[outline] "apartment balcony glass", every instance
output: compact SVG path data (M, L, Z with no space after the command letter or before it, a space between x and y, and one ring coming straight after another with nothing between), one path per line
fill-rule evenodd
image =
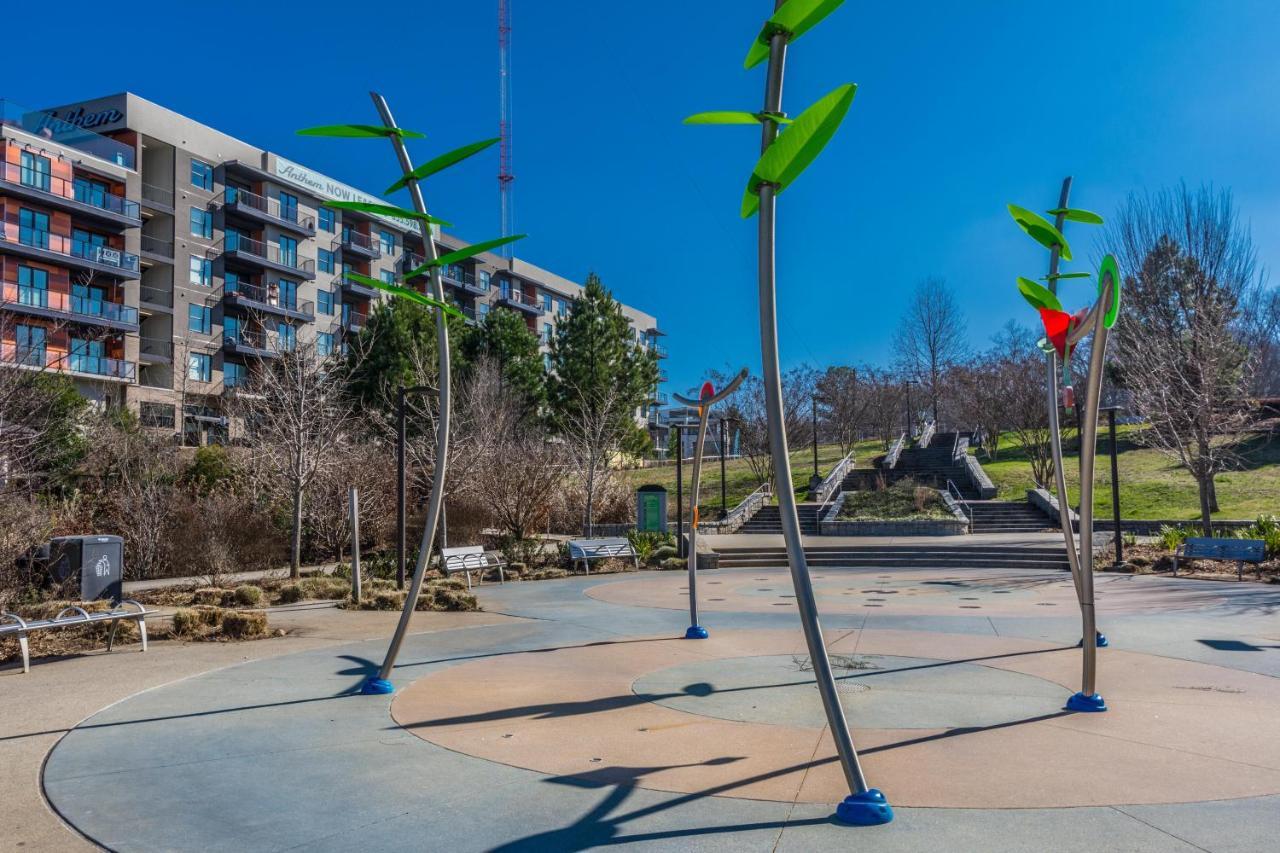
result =
M135 169L135 147L63 120L46 111L32 110L12 101L0 99L0 123L17 127L35 136L46 138L57 144L71 147L85 152L99 159L130 169Z
M224 335L223 342L224 349L237 355L264 358L278 358L280 353L275 339L260 331L240 329L233 333Z
M222 202L225 212L236 214L256 221L268 223L307 236L315 236L315 217L302 212L294 205L282 205L278 200L265 197L237 187L227 187L222 196Z
M665 347L655 344L650 344L648 348L657 358L664 359L669 357L668 351Z
M370 236L349 227L343 227L340 237L333 242L332 246L335 250L339 249L347 253L373 260L382 257L381 249L377 240Z
M119 227L136 227L142 224L139 203L107 191L101 183L84 179L69 180L55 176L37 167L4 162L0 166L0 186L9 194L35 200L43 204Z
M42 287L23 286L6 281L3 285L3 298L0 302L5 308L38 316L68 319L77 322L104 326L129 331L137 331L139 315L136 308L103 299L99 296L70 294L52 291Z
M310 280L315 278L315 265L313 260L298 257L296 251L282 251L278 245L263 242L232 231L227 233L217 247L226 259L242 261L255 266L281 271Z
M174 213L174 193L173 189L143 182L141 190L141 197L144 204L149 207L170 213Z
M227 305L253 311L259 311L275 315L309 322L314 320L314 303L310 301L298 301L296 294L289 289L283 289L275 284L261 285L229 276L225 283L223 293Z
M174 351L174 345L172 339L163 339L143 337L139 340L140 361L152 363L172 363Z
M142 252L148 255L170 260L174 259L174 246L173 242L160 239L146 234L142 234L140 240L140 248Z
M352 297L366 300L376 298L379 292L376 288L371 287L344 276L340 282L341 289L344 296Z
M136 364L129 361L79 352L67 352L46 347L16 344L6 341L0 347L0 362L61 372L70 372L126 382L136 382Z
M523 291L512 288L501 293L497 304L516 309L534 315L541 315L545 312L543 306L535 297L527 295Z
M125 279L138 278L139 260L137 255L109 247L90 240L85 240L54 233L46 229L23 226L13 227L11 222L0 223L0 238L4 241L6 250L42 261L106 274Z

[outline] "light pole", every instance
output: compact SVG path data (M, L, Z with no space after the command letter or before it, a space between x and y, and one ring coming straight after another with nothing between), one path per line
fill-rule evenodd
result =
M821 477L819 472L818 447L818 404L825 401L816 394L811 397L812 407L812 443L813 473L811 477L810 488L811 492L815 491L821 482Z
M676 491L677 527L676 533L677 545L677 555L683 557L685 553L683 535L682 463L681 428L680 424L672 424L671 429L674 436L676 463Z
M1126 565L1124 561L1121 522L1121 514L1118 481L1118 452L1116 426L1116 420L1117 412L1122 411L1120 406L1110 406L1101 409L1107 413L1109 430L1112 499L1113 511L1115 559L1113 569L1122 569Z
M407 394L429 393L433 390L425 386L414 386L406 388L402 383L398 388L397 399L397 565L396 581L398 589L404 589L406 578L406 424ZM442 511L441 524L443 529L444 520Z
M722 511L721 519L727 517L726 455L727 453L726 447L727 435L726 422L732 419L723 416L719 421L719 431L720 439L719 443L720 455L720 484Z

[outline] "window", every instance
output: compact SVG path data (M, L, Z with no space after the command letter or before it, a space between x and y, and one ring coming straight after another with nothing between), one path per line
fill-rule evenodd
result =
M562 299L557 299L557 312L559 317L565 317L568 312L568 308L566 300Z
M188 307L188 330L204 334L211 334L211 307L192 303Z
M225 316L223 322L223 333L224 339L228 339L234 341L239 341L241 337L240 318L232 316Z
M543 358L544 372L550 373L552 369L552 362L550 353L544 353Z
M140 404L140 420L142 425L146 427L171 429L175 428L175 406L145 401Z
M320 289L317 292L317 309L320 315L332 316L334 312L334 294L332 290Z
M512 289L510 280L506 278L502 278L500 281L500 295L502 299L510 299Z
M332 333L318 332L316 336L316 350L318 355L323 356L328 356L332 354L334 350L334 337Z
M209 164L193 158L191 161L191 183L194 187L209 191L213 190L213 167Z
M478 317L482 320L490 313L490 307L489 303L482 302L477 305L478 313Z
M18 363L30 365L45 366L46 358L45 346L46 342L46 328L21 324L17 324L15 328L15 353Z
M490 287L490 281L491 273L482 269L477 275L480 287L483 291L488 291Z
M335 267L334 253L331 250L323 249L317 249L317 265L320 272L333 274Z
M280 191L278 196L281 218L292 222L296 222L298 217L298 201L297 197L285 192Z
M544 293L542 296L542 306L544 311L548 313L552 312L552 298L550 294Z
M246 366L235 362L225 361L223 367L224 387L237 387L244 384L246 377Z
M297 248L298 244L297 240L292 238L281 235L278 239L278 246L280 258L280 263L293 267L298 266L297 257Z
M543 330L542 340L544 344L550 344L553 336L553 326L549 323L544 323Z
M318 210L318 214L319 230L329 233L334 233L336 228L336 220L335 211L321 206Z
M50 158L38 155L32 152L24 151L21 156L20 182L24 185L34 187L47 192L50 190L51 163Z
M189 259L189 283L194 286L210 287L212 283L212 259L193 255ZM234 280L234 273L228 273L228 283ZM234 284L230 287L234 291Z
M104 342L100 340L93 340L79 339L74 337L70 339L69 358L70 369L77 372L99 374L107 374Z
M187 371L188 379L203 382L210 382L212 377L212 357L206 353L189 353Z
M192 236L199 237L206 239L211 239L213 234L213 221L212 212L208 210L192 207L190 214L190 231Z
M101 208L106 208L108 195L110 194L109 187L103 182L82 177L76 177L73 182L74 197L77 201Z
M385 230L380 230L379 235L379 243L381 252L385 255L393 255L395 251L395 236L392 232Z
M48 307L48 271L20 265L18 269L18 286L19 304L41 307Z
M107 236L78 228L72 228L72 255L93 260L99 260L100 256L97 250L101 248L108 248Z
M298 284L294 282L281 278L278 282L278 303L282 306L290 310L296 310L297 306L297 292Z
M47 214L23 208L20 211L20 224L19 237L22 244L45 249L49 248L49 218Z
M380 273L381 280L385 283L390 284L395 284L395 275L393 271L383 270Z
M277 334L280 352L292 352L296 347L296 329L291 324L284 322L280 322L277 326Z
M107 297L106 288L99 286L87 286L83 284L75 284L72 288L72 297L71 304L72 310L78 313L94 316L103 316Z

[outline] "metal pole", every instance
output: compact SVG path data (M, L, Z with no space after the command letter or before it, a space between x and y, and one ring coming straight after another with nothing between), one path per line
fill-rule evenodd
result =
M1116 406L1108 408L1110 455L1114 531L1115 553L1115 568L1124 567L1120 501L1118 485L1118 453L1116 423Z
M766 183L759 187L758 240L758 268L762 363L772 468L777 486L781 524L802 627L826 717L851 795L837 808L837 816L854 823L883 823L892 819L892 813L880 792L868 787L846 721L823 638L802 541L792 481L783 410L776 314L775 225L776 199L773 185ZM771 37L763 114L780 114L787 34L777 33ZM778 123L767 118L762 121L762 152L768 149L778 135ZM775 0L775 11L785 1Z
M720 443L720 484L722 511L721 518L727 517L727 497L726 474L726 426L725 419L721 418L719 422Z
M818 450L818 431L817 396L812 397L812 430L813 480L816 483L821 481L819 473Z
M709 414L710 406L703 404L698 407L699 415L699 422L694 455L690 496L690 518L691 524L687 562L689 598L690 625L685 634L685 639L707 639L708 631L699 624L698 618L696 585L697 549L697 536L699 517L698 505L700 486L701 465Z
M448 464L448 443L451 415L451 360L447 319L443 311L436 311L436 317L439 409L435 435L435 468L428 500L427 514L413 577L397 627L377 676L366 681L361 692L381 694L394 692L390 676L414 611L430 556L442 504ZM418 222L426 261L435 261L438 256L431 227L425 219ZM393 134L390 138L402 171L407 176L414 168L401 136ZM416 212L426 216L428 210L417 179L409 179L408 186ZM385 99L380 94L370 92L385 127L397 127ZM430 271L432 297L441 302L446 301L439 267L433 266Z
M677 498L676 502L677 518L676 532L677 546L677 555L683 557L685 553L683 534L682 462L681 429L680 425L672 425L676 448L676 486Z
M397 568L396 576L397 589L404 589L406 577L406 406L406 390L402 383L398 388L397 399Z
M349 505L351 536L351 570L352 600L358 604L362 597L361 581L360 552L359 505L357 487L353 485L349 489Z
M1103 281L1102 310L1097 311L1091 348L1084 414L1084 421L1081 425L1081 457L1082 477L1080 485L1080 537L1081 591L1083 667L1081 696L1074 696L1067 706L1079 710L1105 710L1105 706L1096 691L1096 655L1099 639L1097 632L1093 588L1093 487L1099 398L1108 332L1105 325L1105 306L1112 289L1108 281Z

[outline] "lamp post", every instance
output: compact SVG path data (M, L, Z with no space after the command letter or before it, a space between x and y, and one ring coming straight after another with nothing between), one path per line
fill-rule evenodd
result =
M726 459L727 452L726 447L726 435L727 431L726 424L729 418L723 417L719 419L719 434L720 438L719 442L720 456L720 485L722 510L721 519L727 517Z
M406 387L402 384L398 387L397 400L397 566L396 580L398 589L404 589L406 578L406 400L408 394L430 393L433 389L423 386ZM441 522L441 539L443 544L445 522L442 505Z
M676 533L677 545L677 555L683 557L684 553L683 526L682 465L681 424L674 423L670 426L674 436L676 464L676 491L677 527Z
M811 397L812 409L812 444L813 472L810 483L810 491L814 492L822 481L819 471L818 448L818 404L825 401L816 394Z
M1107 413L1108 420L1111 470L1111 482L1114 529L1115 562L1113 568L1118 569L1125 567L1122 536L1120 503L1118 483L1118 452L1116 426L1116 420L1117 412L1122 411L1120 406L1110 406L1100 410Z

